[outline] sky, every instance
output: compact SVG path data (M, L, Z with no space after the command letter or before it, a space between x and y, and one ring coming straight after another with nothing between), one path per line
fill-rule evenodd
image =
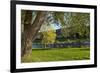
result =
M52 23L54 24L50 24L54 30L61 29L61 24L57 23Z
M53 30L61 29L62 27L60 23L51 23L48 25L42 25L42 26L39 32L41 32Z

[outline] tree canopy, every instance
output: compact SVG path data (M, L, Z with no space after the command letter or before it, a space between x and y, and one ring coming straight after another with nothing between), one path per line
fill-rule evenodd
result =
M54 31L58 29L56 28L61 29L62 33L63 38L64 37L73 36L79 37L77 36L84 37L89 37L90 29L90 14L89 13L85 13L73 12L59 12L47 11L46 14L45 21L44 21L42 26L41 27L39 31L42 32L49 31L51 31L49 30ZM32 13L32 19L31 23L34 22L39 11L31 11ZM22 24L23 24L25 16L25 11L27 10L22 10ZM43 34L44 36L47 34Z

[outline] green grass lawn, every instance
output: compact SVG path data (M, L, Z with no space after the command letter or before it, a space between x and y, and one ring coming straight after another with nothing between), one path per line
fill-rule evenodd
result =
M74 60L85 60L90 59L90 48L63 48L59 49L61 48L57 49L54 48L50 49L33 49L32 52L31 56L29 58L27 57L24 59L22 59L22 62L40 62L55 61L67 61L71 60L69 61Z

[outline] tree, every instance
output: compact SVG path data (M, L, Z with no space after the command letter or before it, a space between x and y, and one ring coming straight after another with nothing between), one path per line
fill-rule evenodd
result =
M23 22L24 28L24 30L22 34L21 45L21 56L24 57L26 55L30 55L32 50L32 41L35 40L36 37L35 37L39 30L44 21L46 16L46 12L44 11L38 11L36 14L36 16L33 22L32 21L32 12L34 11L29 10L25 10L24 14L26 15L21 19L25 18L24 19L24 24Z
M65 27L62 29L62 32L63 32L63 36L67 37L67 36L73 36L73 37L77 37L78 35L82 37L84 37L89 35L89 32L90 32L89 30L91 29L88 28L90 27L90 14L89 13L77 13L77 12L69 12L69 13L65 13L65 20L67 20L67 22L65 23L65 25L62 25L67 27ZM66 19L67 18L67 19ZM66 25L67 25L67 26Z
M46 44L53 44L55 42L56 36L56 31L55 30L52 30L48 31L42 32L43 38L42 39L42 43L45 44L45 48L46 48Z

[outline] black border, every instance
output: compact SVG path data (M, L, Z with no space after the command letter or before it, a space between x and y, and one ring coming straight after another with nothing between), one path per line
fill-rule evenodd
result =
M97 67L97 6L93 5L87 5L73 4L69 4L55 3L42 2L38 2L26 1L11 1L11 8L10 6L11 10L10 8L11 12L11 15L10 13L11 17L11 21L9 22L11 22L10 37L10 46L11 50L10 53L11 51L10 57L11 57L10 61L11 59L10 63L11 65L10 66L10 70L12 73L17 72L25 72L34 71L38 71L53 70L70 69L84 68ZM94 37L94 46L95 44L94 49L94 64L86 65L80 65L66 66L62 66L52 67L48 67L34 68L30 68L20 69L16 69L16 6L17 4L26 5L31 5L46 6L61 7L68 7L77 8L81 8L94 9L94 25L95 23L94 28L94 33L95 31L94 35L95 39Z

